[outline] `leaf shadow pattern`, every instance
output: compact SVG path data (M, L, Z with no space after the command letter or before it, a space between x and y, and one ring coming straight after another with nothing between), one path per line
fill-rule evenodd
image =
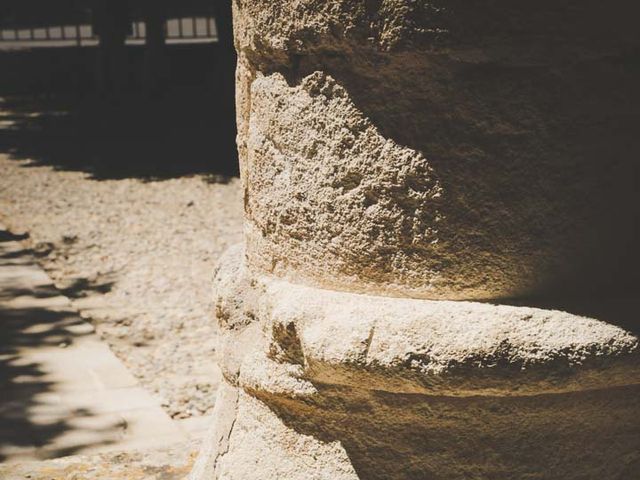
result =
M101 423L89 433L91 441L87 441L86 431L74 437L73 431L78 429L76 422L94 417L97 413L87 408L64 408L57 398L66 393L60 390L59 382L39 359L50 351L66 348L92 332L83 320L72 311L59 305L60 293L51 285L28 285L12 286L13 276L2 276L2 269L33 263L29 249L17 250L14 242L11 248L4 248L8 242L25 238L5 231L0 231L0 393L0 462L31 458L55 458L73 454L86 448L113 443L113 433L121 427L117 424ZM65 434L71 434L64 441L60 441Z

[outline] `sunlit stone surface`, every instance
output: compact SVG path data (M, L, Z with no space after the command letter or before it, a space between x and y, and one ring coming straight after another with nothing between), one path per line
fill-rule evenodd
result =
M235 1L235 38L239 59L237 73L238 139L245 199L245 243L228 252L216 275L216 316L221 329L220 362L226 382L216 404L216 419L191 479L458 479L462 478L627 479L640 469L640 420L637 302L633 294L638 278L635 222L640 204L635 187L640 140L634 129L640 116L637 59L638 40L630 1L600 2L544 1L529 5L511 2L425 1Z

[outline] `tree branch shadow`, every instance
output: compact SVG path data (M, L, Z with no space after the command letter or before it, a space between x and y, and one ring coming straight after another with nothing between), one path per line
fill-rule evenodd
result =
M47 300L62 295L52 285L30 287L26 286L4 286L0 290L0 395L0 461L10 461L21 458L54 458L73 454L89 447L112 444L114 436L110 434L122 428L116 423L103 425L90 432L95 441L72 440L59 443L64 435L78 429L73 423L77 419L94 416L98 413L83 408L66 411L58 409L58 395L64 395L58 382L52 378L46 366L36 359L48 350L66 348L93 332L81 318L71 311ZM29 249L18 250L10 248L10 258L33 262ZM0 244L26 238L6 231L0 231ZM85 284L71 288L74 292L91 287ZM0 265L0 269L7 265L5 256ZM20 299L17 303L11 301Z

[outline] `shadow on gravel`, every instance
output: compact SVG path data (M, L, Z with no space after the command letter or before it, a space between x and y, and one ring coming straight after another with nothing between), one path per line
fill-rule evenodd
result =
M73 280L70 284L61 289L61 292L66 296L73 299L85 297L92 293L105 294L111 291L115 282L112 281L108 282L97 283L85 278L78 278Z
M53 286L42 286L33 288L13 286L15 269L33 262L29 249L5 249L3 244L16 240L22 240L29 235L16 235L0 230L0 462L18 460L22 458L54 458L73 454L88 447L87 442L77 441L58 442L62 436L78 429L70 421L94 416L93 412L83 409L76 409L64 415L50 410L60 392L57 382L53 380L42 364L34 360L44 352L58 349L72 344L87 334L81 319L73 313L56 307L56 301L47 301L61 295ZM91 445L105 445L113 442L106 438ZM18 298L20 304L8 303ZM119 427L115 425L108 427L110 431ZM24 352L29 352L30 356L26 357Z
M17 160L29 159L32 165L50 165L57 169L88 172L94 179L140 178L147 180L165 179L196 174L208 175L212 182L223 182L238 174L234 119L222 118L217 108L217 98L213 92L190 88L172 90L156 97L133 92L120 94L115 98L107 99L96 96L65 95L47 96L14 96L0 100L0 151Z
M15 456L33 455L33 450L43 450L36 454L40 457L57 457L72 454L88 446L85 445L56 447L56 439L75 428L68 422L69 418L87 417L92 416L93 412L83 411L75 411L66 419L48 417L46 413L38 412L42 396L57 395L56 383L45 379L46 373L38 362L25 362L19 353L24 349L58 348L62 344L71 344L79 334L71 334L69 328L82 322L65 312L57 312L44 308L5 308L0 305L0 389L2 396L0 403L0 462Z

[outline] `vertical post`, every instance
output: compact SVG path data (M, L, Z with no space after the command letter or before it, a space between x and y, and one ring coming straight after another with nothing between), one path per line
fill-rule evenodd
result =
M144 16L146 27L145 56L145 83L149 92L156 93L161 89L166 73L166 57L165 53L166 33L165 29L166 17L165 3L161 0L150 0L144 4Z
M232 158L238 155L235 141L236 133L235 94L235 84L236 54L233 41L232 6L232 0L217 0L214 6L214 12L217 29L218 41L215 45L215 61L214 82L215 93L219 101L218 115L220 116L219 123L220 127L217 131L219 138L218 143L222 152Z
M75 89L77 93L83 90L84 84L82 78L83 67L82 69L83 63L82 40L81 35L81 29L77 20L75 26L77 52L76 56L77 66L75 70L75 74L73 79L75 83Z
M130 28L128 4L126 0L94 0L93 14L94 18L93 24L95 32L99 38L97 79L99 90L109 93L115 93L123 87L127 79L125 41Z

